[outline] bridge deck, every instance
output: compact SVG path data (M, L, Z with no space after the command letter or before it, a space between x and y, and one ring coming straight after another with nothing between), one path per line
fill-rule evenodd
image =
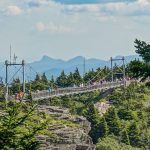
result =
M68 95L70 95L84 93L94 91L99 89L100 90L105 89L109 89L111 88L123 86L125 83L124 81L120 81L118 82L109 82L102 84L98 84L86 86L80 87L63 88L55 90L50 92L48 91L41 91L37 93L32 93L32 99L35 100L39 100L46 99L54 97L58 97Z

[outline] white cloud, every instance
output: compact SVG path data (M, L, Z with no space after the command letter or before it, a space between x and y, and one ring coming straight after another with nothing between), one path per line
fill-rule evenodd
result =
M51 33L65 33L73 31L72 30L72 28L62 25L58 24L60 25L56 24L55 24L51 22L47 24L41 23L43 22L38 22L36 25L36 29L41 32L46 31L50 32Z
M138 3L143 6L149 5L150 3L150 1L148 0L138 0Z
M13 5L9 6L8 6L6 10L6 14L8 15L17 16L15 15L19 15L24 11L22 9L17 6Z
M74 13L89 12L104 13L112 15L114 14L117 15L137 15L146 14L150 14L150 0L138 0L130 3L122 2L115 2L117 3L112 2L100 4L91 4L75 5L64 5L63 7L63 11L68 12Z
M98 12L102 9L101 8L100 6L102 5L96 4L84 4L82 5L64 5L62 9L66 12L88 12L86 11L91 12Z

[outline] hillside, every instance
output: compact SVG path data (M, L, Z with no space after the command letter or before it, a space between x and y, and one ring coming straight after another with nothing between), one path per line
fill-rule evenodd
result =
M71 150L94 150L96 145L96 150L150 150L150 140L149 142L150 134L150 88L143 83L134 82L127 87L120 87L105 91L98 90L94 92L73 95L60 97L54 97L54 98L36 101L23 103L16 103L15 105L11 102L7 106L5 111L5 103L1 103L0 112L0 119L1 123L0 134L6 136L0 136L0 142L2 147L5 142L5 137L9 136L8 140L12 145L18 143L18 137L25 135L37 129L43 130L36 133L36 139L31 139L40 142L40 147L46 150L52 150L55 148L62 150L66 149ZM34 113L26 117L27 121L23 121L22 119L21 123L16 123L23 117L31 111L28 107L37 106L35 113ZM19 104L24 105L18 109L17 106ZM15 138L12 142L11 138ZM6 120L10 120L10 125L8 121ZM31 143L34 141L30 141ZM13 106L16 108L11 107Z
M150 146L149 140L150 136L149 110L150 108L149 101L150 97L149 93L150 89L143 84L133 83L129 87L123 88L117 88L105 94L101 91L92 92L84 94L70 96L66 96L59 98L53 98L49 101L50 100L46 100L39 101L39 105L45 103L48 105L57 106L64 108L68 108L72 114L81 115L87 118L87 119L91 124L91 130L89 134L92 138L93 142L97 145L97 150L127 150L125 149L134 150L143 150L141 149L149 150ZM97 110L97 107L93 108L95 104L102 103L100 102L109 104L109 108L110 109L106 108L107 112L101 114L101 109Z

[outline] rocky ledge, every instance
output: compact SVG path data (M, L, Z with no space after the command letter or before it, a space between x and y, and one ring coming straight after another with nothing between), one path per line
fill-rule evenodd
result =
M45 113L57 118L57 119L71 122L72 123L78 125L76 126L68 126L63 124L53 125L49 125L49 130L54 133L55 137L56 138L52 138L47 136L39 136L37 137L41 144L41 150L95 150L95 147L89 135L88 134L91 128L90 127L90 123L84 117L80 116L75 116L71 115L67 109L63 109L58 107L52 106L40 106L39 109L40 112L45 112Z

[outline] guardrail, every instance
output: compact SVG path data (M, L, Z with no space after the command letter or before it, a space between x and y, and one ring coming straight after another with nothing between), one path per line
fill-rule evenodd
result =
M32 99L35 100L46 99L54 97L58 97L66 95L71 95L76 94L89 92L94 91L100 89L100 90L103 89L108 89L116 87L119 87L125 85L126 82L124 81L120 81L116 82L107 82L102 84L98 83L99 84L85 86L81 87L71 87L58 89L50 92L48 91L40 91L36 93L37 92L32 93Z

